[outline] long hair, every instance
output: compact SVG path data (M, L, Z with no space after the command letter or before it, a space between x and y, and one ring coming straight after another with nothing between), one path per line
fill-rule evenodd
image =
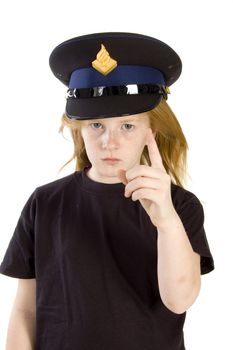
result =
M155 139L158 146L159 151L161 155L164 167L171 178L171 182L185 189L187 178L187 155L188 145L180 125L175 115L165 99L162 98L159 104L153 109L147 112L149 119L151 128L153 132L156 131ZM84 142L81 133L81 125L79 120L71 119L64 113L61 119L61 125L59 129L59 133L61 132L64 137L63 132L65 125L69 128L73 141L74 149L72 157L60 168L59 172L69 163L74 160L76 163L75 170L78 171L82 170L86 166L92 166L87 155ZM151 166L147 147L144 147L139 164L147 165Z

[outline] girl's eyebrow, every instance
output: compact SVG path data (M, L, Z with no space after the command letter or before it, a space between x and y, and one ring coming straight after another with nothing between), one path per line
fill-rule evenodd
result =
M131 117L130 119L130 117L126 119L117 120L119 123L124 122L124 123L129 122L136 122L141 120L139 118ZM106 120L104 119L93 119L92 123L93 122L103 122Z
M123 121L125 122L135 122L140 121L140 118L127 118L127 119Z

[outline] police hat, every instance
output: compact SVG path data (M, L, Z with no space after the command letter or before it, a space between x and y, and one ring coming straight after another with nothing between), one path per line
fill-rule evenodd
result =
M106 32L85 35L73 38L62 43L53 50L49 58L49 64L52 71L57 78L68 87L66 95L66 115L73 119L90 119L123 116L141 113L153 109L163 98L167 99L168 87L174 83L180 76L182 67L181 59L173 49L163 42L155 38L141 34L120 32Z

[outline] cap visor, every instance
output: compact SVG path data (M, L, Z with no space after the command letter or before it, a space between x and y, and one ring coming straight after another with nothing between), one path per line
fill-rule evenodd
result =
M75 119L93 119L101 117L103 118L120 116L136 114L140 113L145 112L152 109L158 105L161 100L162 95L154 94L148 95L134 95L112 96L105 96L89 98L71 99L71 98L67 100L66 108L66 112L69 117Z

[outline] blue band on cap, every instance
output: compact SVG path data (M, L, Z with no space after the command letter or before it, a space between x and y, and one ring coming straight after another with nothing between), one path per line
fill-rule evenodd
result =
M111 72L105 76L100 73L93 68L81 68L74 71L71 75L69 84L69 88L88 88L100 86L115 86L131 84L158 84L165 85L164 77L160 70L151 67L132 65L119 65Z

